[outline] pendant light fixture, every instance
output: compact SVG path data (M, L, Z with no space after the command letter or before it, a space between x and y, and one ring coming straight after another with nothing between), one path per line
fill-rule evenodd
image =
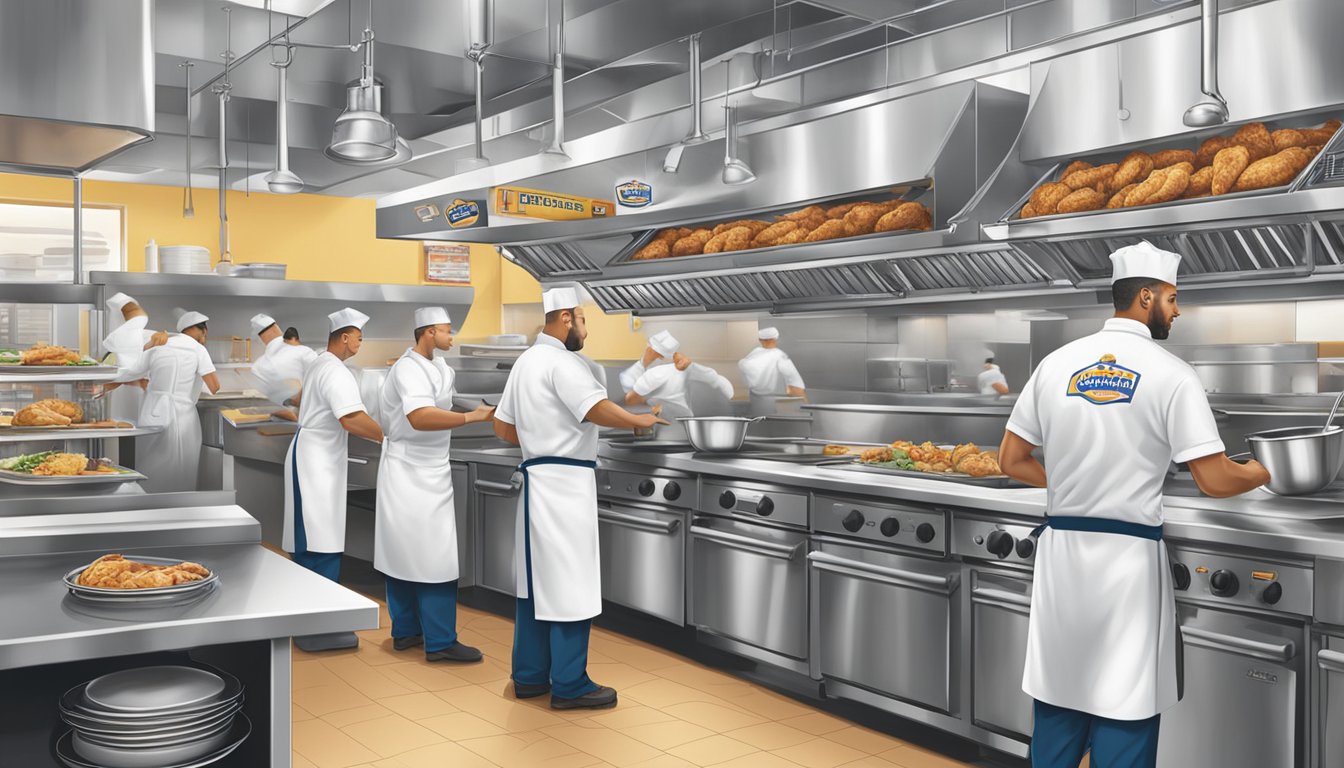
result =
M186 179L183 192L183 218L190 219L195 215L192 192L191 129L191 119L192 115L191 104L192 95L191 82L191 70L195 63L189 60L185 60L178 65L185 70L185 112L186 120L185 153L185 171Z
M722 173L722 180L724 184L733 186L749 184L755 181L757 177L749 166L744 162L736 157L737 127L736 108L728 104L728 97L731 81L729 75L731 59L724 61L726 81L724 98L725 120L725 152L724 167Z
M271 61L278 73L278 87L276 129L276 165L274 170L266 175L265 180L270 192L278 194L294 194L302 191L304 186L303 181L289 169L288 156L287 103L287 71L293 60L293 48L285 45L286 59L282 62Z
M397 161L399 155L410 156L409 146L399 137L396 127L382 113L382 96L383 84L374 76L373 57L372 0L369 0L368 22L362 38L363 60L360 77L347 84L347 100L345 109L335 122L331 142L325 150L326 156L337 162L356 165L380 164Z
M690 99L692 114L692 127L688 136L670 148L664 160L663 169L664 173L677 173L685 150L689 146L704 143L711 139L702 130L701 101L702 82L701 77L700 32L689 37L689 65Z
M1217 77L1218 43L1218 0L1203 0L1202 5L1201 89L1207 99L1190 107L1183 115L1183 123L1189 127L1207 127L1225 124L1230 119L1226 101L1219 91Z

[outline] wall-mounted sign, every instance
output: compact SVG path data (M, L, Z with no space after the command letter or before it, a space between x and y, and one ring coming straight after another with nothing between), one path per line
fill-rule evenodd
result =
M494 212L499 215L561 221L614 215L614 203L608 201L516 187L497 187L494 191Z
M487 222L487 216L482 203L458 199L454 199L451 205L445 208L444 216L451 227L457 229L478 226L484 226Z
M439 216L440 212L437 206L433 204L423 204L415 207L414 212L418 219L423 223L431 223Z
M615 195L619 213L626 209L638 209L650 205L653 201L653 189L651 185L642 181L633 179L623 183L617 184L615 188Z
M468 244L448 243L425 243L424 248L425 263L424 274L424 282L440 284L470 284L471 279L470 260L470 248Z

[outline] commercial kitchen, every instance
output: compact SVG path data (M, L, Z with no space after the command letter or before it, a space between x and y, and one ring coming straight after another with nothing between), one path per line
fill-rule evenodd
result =
M1335 768L1344 762L1344 428L1329 426L1344 380L1344 120L1344 5L1333 0L226 0L4 0L0 15L0 616L0 766L296 766L1021 766L1030 764L1034 703L1023 687L1047 493L1007 474L998 451L1025 385L1049 354L1099 331L1112 315L1112 254L1179 254L1180 313L1162 347L1199 380L1226 454L1249 454L1269 468L1270 485L1226 498L1210 498L1188 464L1171 462L1161 491L1162 539L1178 625L1181 701L1162 712L1156 764L1165 768ZM574 424L597 435L595 529L601 608L583 642L600 709L516 681L515 609L536 626L547 598L528 489L543 479L523 416L542 407L521 387L535 345L569 362L583 326L582 356L621 427ZM433 528L397 535L457 560L443 575L456 603L456 652L424 645L443 594L410 610L387 563L387 512L421 497L388 491L387 473L410 471L386 397L419 349L448 458L422 475L440 489ZM290 353L359 390L350 424L304 361L280 392L260 360ZM315 566L318 509L345 504L342 550ZM156 393L152 366L172 350L186 395ZM296 431L315 443L318 417L341 426L301 462ZM425 623L426 637L394 637L391 610ZM1098 376L1139 376L1103 355Z

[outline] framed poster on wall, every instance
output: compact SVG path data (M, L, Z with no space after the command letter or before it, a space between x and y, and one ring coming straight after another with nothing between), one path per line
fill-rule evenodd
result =
M470 245L457 243L424 243L425 260L424 279L426 283L440 284L467 285L471 283L470 254Z

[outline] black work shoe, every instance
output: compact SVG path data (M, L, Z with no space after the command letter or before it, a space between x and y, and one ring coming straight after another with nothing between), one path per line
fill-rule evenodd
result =
M441 651L426 653L426 660L430 662L437 662L441 661L465 663L482 661L483 657L481 651L473 647L465 645L460 642L455 642L451 647Z
M423 635L419 634L411 636L399 638L393 637L393 646L395 651L402 651L419 646L423 646L424 642Z
M597 709L614 707L617 703L617 693L615 689L610 687L600 686L599 688L576 698L564 699L552 696L550 704L551 708L559 710L568 709Z
M513 684L516 699L525 699L538 697L550 693L551 689L551 684L539 684L535 685L521 684L515 681Z

